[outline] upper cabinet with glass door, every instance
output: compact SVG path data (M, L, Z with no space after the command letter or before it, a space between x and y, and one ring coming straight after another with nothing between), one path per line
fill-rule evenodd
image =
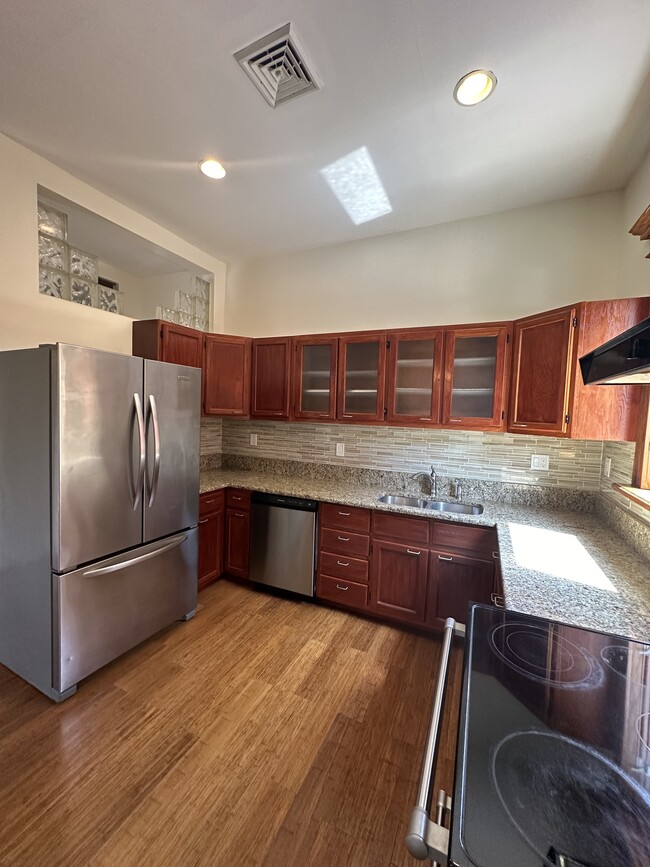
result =
M378 421L384 419L384 406L386 335L383 333L378 335L359 335L340 337L339 342L338 409L338 419L346 421Z
M321 420L336 420L336 395L338 348L338 338L334 337L315 336L294 338L294 370L293 374L294 392L294 417L298 419Z
M439 329L429 331L411 332L394 332L389 335L387 399L387 421L392 422L420 425L440 423L443 361L443 331Z
M471 327L445 330L446 343L443 410L442 424L467 428L505 430L505 413L507 366L507 355L509 336L509 325Z

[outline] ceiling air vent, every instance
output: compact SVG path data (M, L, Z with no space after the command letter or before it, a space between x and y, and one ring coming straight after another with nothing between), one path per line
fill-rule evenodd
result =
M235 58L272 108L306 92L319 89L322 84L313 71L309 69L307 57L299 42L294 30L287 24L234 54Z

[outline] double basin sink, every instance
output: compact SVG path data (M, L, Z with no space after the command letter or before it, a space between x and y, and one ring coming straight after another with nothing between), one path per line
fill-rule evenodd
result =
M467 504L424 498L420 498L411 496L393 495L385 494L378 498L380 503L391 505L414 507L434 511L461 514L476 515L481 515L484 511L482 505Z

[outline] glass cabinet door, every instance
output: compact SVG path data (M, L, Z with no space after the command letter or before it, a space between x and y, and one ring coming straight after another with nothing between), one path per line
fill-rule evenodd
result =
M443 423L458 424L468 427L488 428L493 427L503 428L505 421L505 387L507 330L506 326L489 329L459 329L446 332L446 350L445 385Z
M429 332L422 332L416 335L404 333L394 333L389 336L388 395L388 410L387 417L389 421L422 422L438 423L440 419L441 377L443 357L443 334L441 329Z
M338 343L338 338L302 338L295 338L295 407L294 414L296 418L323 419L336 419L336 386Z
M338 417L342 419L379 420L384 418L384 397L386 341L385 334L375 337L360 337L340 338L340 360Z

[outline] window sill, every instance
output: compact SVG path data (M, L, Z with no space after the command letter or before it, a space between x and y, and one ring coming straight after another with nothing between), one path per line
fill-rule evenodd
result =
M650 490L641 489L614 483L611 488L616 492L638 504L650 511Z

